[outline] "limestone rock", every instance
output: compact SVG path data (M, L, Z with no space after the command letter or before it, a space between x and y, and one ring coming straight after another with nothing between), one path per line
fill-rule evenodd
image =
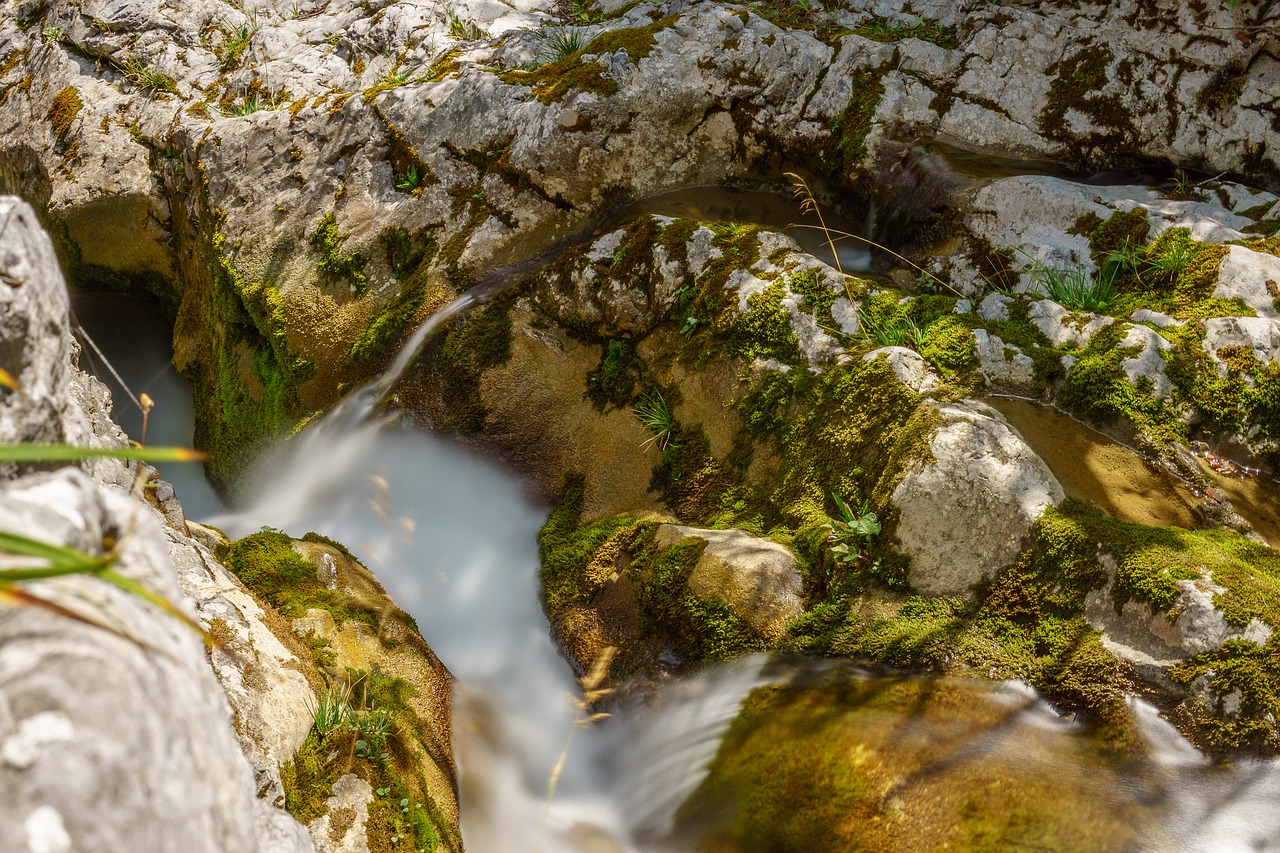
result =
M999 337L980 328L973 331L980 372L988 389L1017 393L1029 393L1034 391L1036 383L1034 361L1017 347L1006 343Z
M225 696L209 668L199 637L175 618L95 578L77 576L31 585L32 592L108 627L100 627L31 608L6 608L0 612L0 756L0 775L8 792L0 825L0 847L11 850L33 849L241 851L304 851L312 849L304 837L287 828L289 819L255 797L251 771L231 728ZM98 486L76 468L10 481L0 496L0 528L99 554L105 537L120 537L115 570L190 612L176 586L162 530L151 510L112 488ZM62 847L39 848L33 825L46 837L65 839Z
M900 513L897 534L899 548L912 559L908 580L921 593L939 596L967 594L976 584L1010 564L1030 540L1036 521L1047 507L1060 503L1066 495L1048 468L996 411L974 400L938 407L943 420L928 444L934 461L910 467L892 494L892 502Z
M1121 367L1130 383L1140 387L1148 387L1157 400L1163 401L1167 399L1172 389L1172 384L1167 375L1166 362L1160 353L1173 347L1170 343L1153 330L1145 326L1127 324L1124 338L1118 343L1121 348L1139 348L1137 353L1121 361Z
M332 796L326 801L328 812L315 820L308 828L316 843L317 853L370 853L365 827L369 817L368 808L375 798L372 786L366 781L352 774L345 774L334 783Z
M1218 280L1212 296L1228 299L1239 298L1261 317L1274 319L1280 316L1276 309L1277 300L1280 300L1280 257L1256 251L1240 246L1230 246L1218 272Z
M1029 305L1028 318L1050 341L1056 347L1067 346L1081 348L1087 345L1097 331L1113 323L1115 318L1085 313L1081 314L1072 312L1052 300L1042 299Z
M898 380L919 394L926 394L938 385L938 377L930 368L927 362L915 351L905 347L892 346L879 348L866 353L861 358L866 361L882 358L887 362Z
M708 543L688 579L690 590L702 599L721 601L745 620L753 629L770 642L778 642L789 623L803 612L801 600L801 581L794 556L783 546L740 530L711 530L664 524L655 533L655 544L663 549L691 537Z
M1219 357L1219 352L1226 347L1244 347L1252 350L1256 358L1263 363L1273 362L1280 358L1280 321L1263 317L1223 317L1203 321L1206 332L1203 347L1217 362L1218 373L1225 377L1228 371L1228 364Z

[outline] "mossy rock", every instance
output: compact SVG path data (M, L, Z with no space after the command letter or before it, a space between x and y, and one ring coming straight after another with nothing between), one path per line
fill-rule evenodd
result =
M753 691L729 729L703 783L678 811L677 830L687 832L694 849L724 851L838 851L995 850L1122 851L1132 848L1160 814L1132 780L1131 768L1099 749L1089 739L1014 721L1034 700L1023 696L999 695L993 685L909 676L870 677L841 670Z

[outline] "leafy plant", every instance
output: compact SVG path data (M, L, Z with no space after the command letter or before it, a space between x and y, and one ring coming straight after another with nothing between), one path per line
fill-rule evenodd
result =
M61 28L53 26L49 26L42 29L42 39L47 46L51 46L58 43L61 37Z
M656 442L662 452L671 447L678 447L677 435L680 425L660 392L654 391L642 394L633 408L633 412L642 425L652 433L652 437L640 446L645 447Z
M462 41L482 40L488 38L488 34L474 22L463 19L458 16L454 15L449 18L448 29L448 35L452 38Z
M420 172L416 163L410 163L404 173L396 175L394 184L396 189L403 192L412 192L420 188L422 179Z
M831 552L842 562L847 564L869 559L872 548L872 539L882 531L882 526L876 514L869 509L869 500L863 499L856 514L849 505L836 494L832 492L832 497L842 518L824 525L828 531L827 541L832 543Z
M344 685L335 688L331 684L313 709L314 727L317 733L322 737L332 731L350 727L355 716L354 712L350 705L350 686Z
M243 57L252 38L256 34L257 28L251 23L247 23L226 34L214 49L214 54L219 60L221 70L225 72L238 67L242 62Z

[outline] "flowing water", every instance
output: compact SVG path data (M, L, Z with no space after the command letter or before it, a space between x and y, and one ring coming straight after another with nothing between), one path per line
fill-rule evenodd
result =
M211 519L234 537L271 525L297 535L313 529L345 543L370 566L400 605L416 618L428 642L457 678L454 729L464 837L471 853L588 853L697 850L699 831L679 826L678 811L699 786L743 700L758 686L802 682L828 664L754 657L706 670L644 694L615 697L613 718L577 728L576 681L551 639L537 598L537 534L548 510L529 499L515 476L432 435L375 414L426 338L443 323L475 304L465 296L418 330L385 376L351 394L325 418L254 466L253 503ZM1089 780L1105 777L1116 795L1079 794L1116 820L1135 818L1143 825L1131 848L1144 853L1227 853L1280 850L1280 764L1247 761L1228 768L1212 766L1147 705L1134 705L1153 758L1139 767L1098 765L1084 734L1018 684L990 687L990 701L1013 708L1010 725L971 729L928 717L915 706L867 712L845 709L851 729L870 744L881 743L890 763L899 733L964 757L973 776L933 776L930 784L981 785L988 769L1014 763L1036 786L1062 784L1062 798L1088 790ZM1097 437L1072 453L1086 459L1086 475L1063 483L1084 498L1088 482L1112 479L1116 463ZM170 360L168 348L147 346L130 383L137 391ZM207 485L183 482L178 492L194 518L216 509ZM119 369L122 360L105 319L93 335ZM145 308L133 304L124 348L137 347ZM567 750L567 763L549 807L546 793L551 770ZM84 320L105 318L111 307L76 302ZM163 405L182 398L172 390L148 391ZM1151 487L1138 478L1116 505ZM176 444L190 441L190 421L169 439ZM151 439L157 441L159 406L150 423ZM746 216L731 204L725 217ZM717 845L716 850L760 849ZM925 798L949 794L928 789ZM871 685L880 676L860 674ZM713 198L698 215L720 203ZM670 203L655 212L677 211Z

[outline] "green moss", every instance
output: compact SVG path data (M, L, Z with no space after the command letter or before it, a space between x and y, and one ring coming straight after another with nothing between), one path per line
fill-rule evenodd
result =
M340 250L348 235L340 233L334 212L328 212L309 237L309 242L320 254L320 259L317 263L317 269L324 276L348 281L357 294L363 293L369 280L364 272L367 260L358 252L343 254Z
M282 767L281 774L285 797L285 810L305 825L324 815L329 810L325 802L332 794L332 788L345 769L343 762L328 761L328 755L339 742L348 747L354 737L351 733L335 731L321 738L313 729L291 760Z
M875 112L884 93L884 87L877 75L864 72L855 72L849 77L853 95L841 114L831 120L830 127L836 150L830 160L831 165L838 165L842 177L860 174L864 170L867 153L866 139L871 130Z
M925 328L919 353L931 364L938 368L944 376L962 376L974 374L978 365L974 337L971 330L956 316L948 316L937 319Z
M1131 155L1138 137L1137 131L1119 96L1097 94L1108 84L1110 66L1114 56L1108 47L1097 45L1086 47L1045 70L1052 78L1045 106L1039 116L1039 130L1042 135L1063 144L1071 156L1086 162L1109 162L1123 159ZM1071 128L1079 125L1070 119L1069 112L1083 113L1097 129L1078 133Z
M402 281L399 291L383 307L373 314L366 326L353 341L349 356L351 365L367 369L374 368L388 361L418 318L431 290L429 268L437 250L434 240L420 236L418 240L409 237L403 228L383 233L382 241L387 254L388 265L398 274L414 265L414 271Z
M473 433L484 429L486 410L480 397L479 386L484 371L504 363L510 358L512 341L512 323L510 315L512 300L509 296L500 296L452 326L445 337L437 363L446 411L443 426L452 432Z
M723 739L705 780L677 813L677 826L707 850L783 852L942 850L992 853L1005 850L1118 851L1128 849L1142 833L1143 805L1111 784L1124 776L1124 767L1089 745L1060 746L1073 764L1085 762L1090 771L1075 779L1037 769L1041 764L1000 758L985 748L972 755L956 745L992 742L1007 723L1009 710L982 688L929 678L860 677L838 670L822 678L801 676L789 685L758 688L748 696Z
M782 281L774 281L763 290L747 297L746 313L730 312L716 330L727 340L729 351L736 357L749 363L757 359L773 359L785 364L799 365L802 360L798 340L791 326L791 315L781 303L788 293Z
M1129 211L1120 211L1113 214L1105 220L1098 220L1097 225L1088 232L1091 255L1095 264L1100 265L1113 253L1131 247L1136 247L1145 244L1151 226L1146 216L1146 210L1139 207Z
M661 638L666 646L685 659L697 661L722 661L765 648L764 642L743 619L719 601L701 599L689 589L688 580L706 545L705 540L685 539L664 549L656 549L642 537L634 557L625 572L637 585L636 599L639 609L642 629L647 636Z
M587 378L587 395L599 409L604 410L607 406L622 407L628 405L634 398L637 385L644 371L643 361L636 355L634 343L628 340L614 339L607 343L602 353L600 364Z
M611 575L613 570L612 558L624 544L629 544L639 532L647 527L631 516L619 516L581 525L584 490L583 475L570 473L565 476L561 498L539 534L540 574L542 596L545 610L551 622L569 605L586 603ZM607 560L600 559L603 551L606 555ZM612 547L606 551L605 546L611 543Z
M912 38L932 43L949 50L956 49L959 45L959 39L955 29L932 20L921 18L910 24L890 23L885 17L873 15L851 31L854 34L876 41L887 43L893 43Z
M1198 106L1212 112L1220 112L1236 105L1244 89L1247 78L1246 68L1242 60L1234 60L1219 68L1217 72L1197 95L1196 100Z
M1198 730L1200 740L1216 751L1244 750L1274 754L1280 751L1280 730L1274 722L1280 715L1280 671L1275 662L1280 653L1280 632L1276 632L1261 646L1242 640L1229 640L1221 648L1194 656L1170 668L1170 677L1176 683L1189 687L1194 683L1208 686L1219 698L1218 707L1207 707L1197 699L1182 720ZM1222 706L1228 696L1237 704L1234 714L1227 714Z
M606 68L598 61L583 62L584 56L603 56L619 50L626 51L635 62L649 55L656 43L656 32L674 25L677 16L668 16L648 26L606 31L577 51L562 59L531 70L510 70L497 73L504 82L528 86L539 100L548 104L560 101L571 91L592 92L608 96L618 93L618 82L604 73Z
M72 125L83 107L83 103L79 95L78 89L73 86L68 86L56 93L52 100L50 108L47 114L47 118L54 133L60 141L64 140Z
M270 604L287 617L296 618L312 607L329 611L338 622L353 618L377 628L377 615L364 608L354 605L335 592L327 589L319 579L317 567L293 551L290 538L281 532L264 532L248 536L230 544L225 563L259 599Z

